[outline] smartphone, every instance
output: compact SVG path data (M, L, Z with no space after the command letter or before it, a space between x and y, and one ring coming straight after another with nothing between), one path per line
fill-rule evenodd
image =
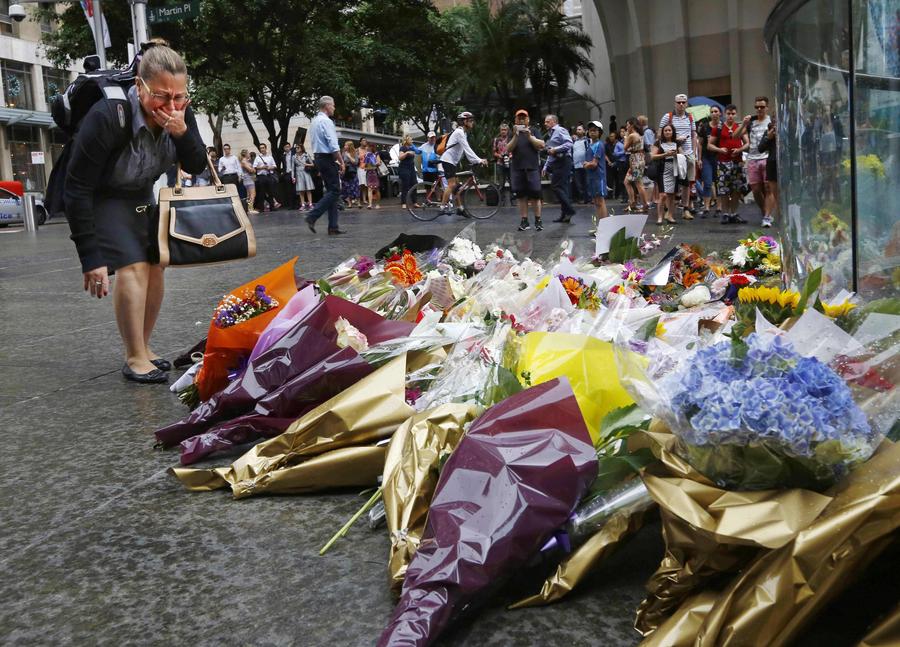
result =
M756 115L752 115L750 118L750 122L754 122L754 121L758 120L758 116Z
M517 123L516 128L516 130L521 132L529 130L528 129L528 127L524 125L518 125Z

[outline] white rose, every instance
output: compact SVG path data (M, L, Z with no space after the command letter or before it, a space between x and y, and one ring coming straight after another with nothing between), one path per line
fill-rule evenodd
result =
M368 349L368 344L366 336L353 326L344 317L339 317L335 323L335 328L338 334L336 343L339 348L343 348L350 347L359 353Z
M700 284L694 286L683 294L680 299L680 304L687 308L707 303L711 300L711 295L709 290L706 285Z

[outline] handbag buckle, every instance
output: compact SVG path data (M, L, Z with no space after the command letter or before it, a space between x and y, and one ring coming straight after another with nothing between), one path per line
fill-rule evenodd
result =
M177 187L177 186L173 188L173 194L176 196L181 196L183 193L183 189L180 187Z
M226 189L225 186L226 185L216 185L216 192L219 193L224 193Z
M203 235L200 242L202 246L209 248L213 247L217 245L219 241L218 237L215 234L209 233Z

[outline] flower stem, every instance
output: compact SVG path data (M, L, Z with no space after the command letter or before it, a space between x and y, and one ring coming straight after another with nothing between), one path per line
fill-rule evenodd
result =
M336 542L340 538L346 535L349 530L355 522L381 499L382 495L382 489L380 486L366 503L362 506L322 548L319 552L320 556L325 554Z

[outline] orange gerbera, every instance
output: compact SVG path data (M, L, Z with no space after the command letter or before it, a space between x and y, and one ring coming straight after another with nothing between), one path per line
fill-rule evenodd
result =
M583 282L576 278L572 277L562 277L561 275L560 280L573 306L577 304L584 290L585 286Z
M415 256L409 250L405 250L399 260L393 260L385 264L385 270L391 274L395 282L404 287L409 287L417 283L423 279L423 273L419 270Z
M691 271L685 273L682 280L682 283L685 288L689 288L701 280L701 276L699 272Z

